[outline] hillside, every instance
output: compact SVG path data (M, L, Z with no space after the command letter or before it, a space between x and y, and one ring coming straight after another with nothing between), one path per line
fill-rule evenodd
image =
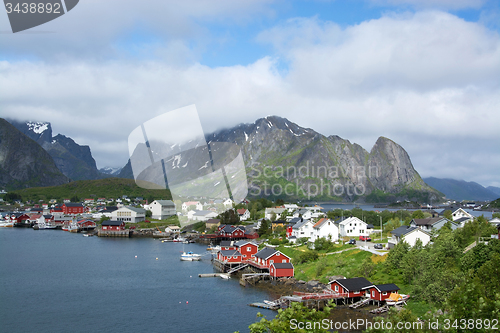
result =
M142 197L145 199L171 199L169 190L149 190L138 187L133 180L118 178L108 178L98 180L81 180L58 186L30 188L16 191L14 191L22 196L23 200L31 200L35 201L42 200L47 201L51 199L57 199L58 201L64 199L69 199L76 196L81 200L88 198L121 198L124 194L131 198Z
M263 192L264 180L269 184L269 188L276 184L293 189L295 199L380 202L390 202L403 199L422 202L439 201L441 194L423 182L417 171L415 170L407 153L400 145L385 137L379 137L369 153L358 144L336 136L327 137L311 129L302 127L284 118L271 116L257 120L251 124L243 124L207 136L207 141L224 142L235 142L242 150L250 186ZM263 177L263 168L272 169L272 177ZM305 194L300 189L313 189Z
M77 144L72 138L59 134L53 137L51 124L48 122L21 122L11 120L10 123L27 136L35 141L52 156L53 160L60 171L69 178L73 180L100 179L107 176L99 172L89 146Z
M468 182L463 180L447 179L441 179L433 177L424 178L424 181L430 186L445 194L445 196L449 199L460 201L466 200L473 201L487 201L497 199L500 195L485 187L475 182Z
M45 186L58 185L66 183L70 180L58 170L51 156L34 141L25 135L5 120L0 118L0 188L7 189L16 189L31 186Z

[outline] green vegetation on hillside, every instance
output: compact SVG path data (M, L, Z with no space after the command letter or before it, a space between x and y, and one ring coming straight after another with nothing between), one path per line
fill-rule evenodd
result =
M52 199L56 199L59 203L62 200L76 197L82 200L86 198L121 198L124 194L131 198L140 197L151 200L162 199L171 199L171 195L169 190L151 190L142 188L136 185L134 180L119 178L105 178L107 179L77 181L58 186L30 188L12 192L21 196L24 201L30 200L36 202L42 200L47 202Z

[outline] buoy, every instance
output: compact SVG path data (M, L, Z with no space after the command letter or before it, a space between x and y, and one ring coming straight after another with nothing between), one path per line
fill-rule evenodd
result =
M186 301L186 304L188 304L188 301Z
M156 260L158 260L158 257L156 257Z
M137 258L137 255L134 257Z

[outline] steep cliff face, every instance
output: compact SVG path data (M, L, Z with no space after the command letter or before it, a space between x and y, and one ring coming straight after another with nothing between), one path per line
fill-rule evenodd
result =
M403 199L424 201L439 200L441 194L425 184L413 166L407 153L401 146L386 138L380 137L369 153L360 146L337 136L326 137L310 129L303 128L283 118L273 116L260 119L253 124L244 124L209 135L206 141L235 142L241 147L246 165L249 184L252 189L251 194L314 200L370 201L375 202ZM286 194L285 188L289 190Z
M250 196L268 196L272 198L280 197L289 199L302 200L389 202L404 199L424 202L440 200L441 194L425 184L415 170L407 153L401 146L386 138L380 136L370 153L357 144L336 136L327 137L311 129L302 127L284 118L270 116L258 120L251 124L243 124L205 136L208 142L234 142L240 147L246 167ZM119 177L133 178L130 160L121 171Z
M50 155L38 144L34 141L26 136L4 119L0 119L0 186L7 189L16 189L25 187L46 186L62 185L70 180L59 171Z
M65 175L73 180L85 180L102 178L103 176L98 170L89 146L83 146L78 144L72 139L60 134L52 138L52 131L51 124L46 122L25 122L11 121L11 123L24 134L35 141L47 151L51 155L59 170Z

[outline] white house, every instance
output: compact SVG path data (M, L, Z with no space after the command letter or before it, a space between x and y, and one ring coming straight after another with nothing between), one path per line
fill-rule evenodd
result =
M408 226L401 226L391 231L392 237L388 240L388 244L389 248L392 248L400 242L404 241L412 247L416 244L417 238L421 240L423 246L429 243L431 239L431 235L426 231L422 230L421 228Z
M457 220L464 217L473 218L474 218L474 216L467 212L463 209L461 208L459 208L453 212L452 215L453 221Z
M174 203L170 200L155 200L150 204L150 208L152 213L152 218L157 219L163 219L176 215L176 208Z
M200 211L195 211L195 212L190 219L197 221L206 221L210 219L212 219L218 216L219 215L215 212L207 210L198 210Z
M242 208L237 210L238 216L239 214L240 221L244 221L249 219L250 217L250 213L248 209Z
M145 220L145 210L142 208L138 208L126 206L123 206L116 210L111 213L111 220L129 222L134 223L141 222Z
M348 218L340 219L334 223L338 223L339 231L341 237L349 237L368 236L368 224L356 217L350 217Z
M492 225L496 226L500 225L500 218L496 217L494 218L490 220L489 219L489 223L493 224Z
M313 227L313 236L309 240L312 242L319 238L324 238L333 241L337 241L339 237L339 229L338 225L331 220L327 218L321 218Z
M203 210L203 205L198 201L187 201L189 202L184 202L181 207L182 211L186 211L188 210L190 206L195 206L195 209L198 210Z
M275 215L277 220L278 219L280 218L282 213L287 209L284 208L265 208L265 218L269 220L271 219L273 212Z
M298 238L296 239L304 238L311 239L312 236L313 238L314 232L314 228L313 230L314 223L310 220L302 220L304 221L298 223L292 227L292 236L294 236Z
M227 199L223 202L223 205L227 208L231 208L233 205L234 201L229 198Z
M294 212L293 217L293 218L297 218L301 217L304 219L311 219L313 215L314 211L304 208L302 208Z

